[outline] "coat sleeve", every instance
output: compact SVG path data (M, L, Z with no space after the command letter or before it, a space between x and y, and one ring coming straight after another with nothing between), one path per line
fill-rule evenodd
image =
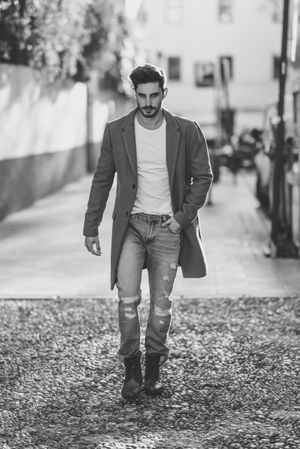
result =
M197 212L204 204L213 178L207 145L203 134L198 125L194 122L187 131L187 152L186 163L187 177L191 183L187 188L187 192L181 209L174 214L174 217L183 228L185 227L195 220L197 216Z
M94 237L98 235L98 227L101 222L106 205L108 197L113 181L116 169L115 166L112 151L112 147L109 130L109 124L106 124L103 136L103 139L101 147L100 155L92 182L87 209L85 216L83 233L85 236Z

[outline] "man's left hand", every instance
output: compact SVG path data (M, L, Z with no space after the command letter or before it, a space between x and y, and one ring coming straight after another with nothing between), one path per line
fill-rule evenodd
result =
M181 226L176 220L174 217L170 217L169 219L162 223L162 227L170 226L169 227L171 232L175 233L175 234L180 232L181 230Z

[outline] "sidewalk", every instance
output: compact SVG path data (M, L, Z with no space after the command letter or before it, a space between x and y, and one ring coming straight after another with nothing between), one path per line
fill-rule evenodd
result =
M0 298L92 297L116 297L116 291L109 290L109 268L111 220L114 190L111 194L100 231L103 256L99 258L91 256L84 248L82 233L83 219L89 192L91 177L87 176L76 183L69 185L59 192L39 201L30 208L11 215L0 223L0 238L1 242L0 261ZM209 267L209 275L203 279L183 279L179 268L173 296L198 297L251 296L292 296L300 293L300 260L286 259L273 260L263 257L263 247L268 243L269 235L268 223L259 212L258 205L254 197L254 177L247 173L241 173L235 186L229 173L223 172L219 183L213 186L213 206L206 206L201 211L201 224ZM142 288L145 295L149 294L145 275Z

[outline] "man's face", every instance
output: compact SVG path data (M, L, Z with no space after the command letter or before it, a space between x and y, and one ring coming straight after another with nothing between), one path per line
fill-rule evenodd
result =
M167 93L167 89L162 90L160 87L158 82L150 82L146 83L138 84L136 91L136 97L137 105L139 110L145 118L153 118L158 114L161 109L162 101L165 97Z

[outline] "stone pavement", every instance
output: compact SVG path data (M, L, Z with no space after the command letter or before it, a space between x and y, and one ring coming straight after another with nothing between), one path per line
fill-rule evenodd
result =
M28 209L12 214L0 223L0 298L96 297L116 297L116 291L109 291L109 264L111 217L114 195L112 190L100 232L103 257L93 257L84 249L82 233L83 220L92 176L86 176L77 182L69 185L59 192L40 200ZM254 195L254 176L250 173L240 173L236 185L229 174L224 168L220 182L213 187L213 205L204 207L200 213L202 229L209 267L209 275L203 279L183 279L180 268L174 290L174 296L196 297L253 296L291 296L300 294L300 260L286 259L270 259L263 256L263 249L269 241L269 224L260 211ZM148 295L146 275L144 274L142 288L144 295Z

